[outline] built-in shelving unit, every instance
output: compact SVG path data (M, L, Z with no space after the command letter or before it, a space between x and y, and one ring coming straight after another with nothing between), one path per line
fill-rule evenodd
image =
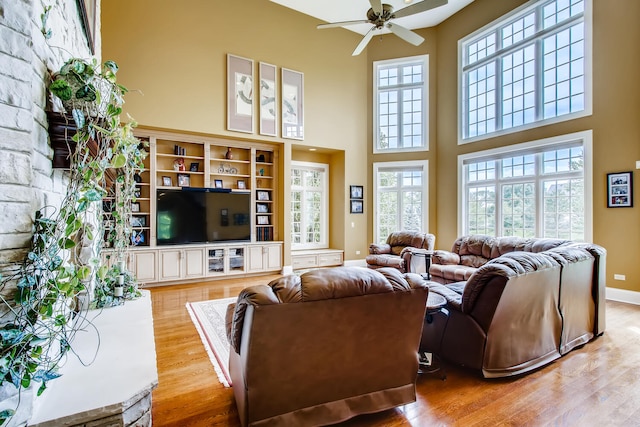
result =
M132 219L133 230L142 235L141 241L131 252L129 267L143 283L167 283L189 279L202 279L282 270L282 242L278 240L277 180L278 146L266 143L151 130L136 129L136 136L148 142L149 154L137 185L139 191ZM251 195L251 237L249 241L233 242L219 242L177 245L157 245L156 194L159 189L179 189L185 187L223 190L234 192L245 192Z

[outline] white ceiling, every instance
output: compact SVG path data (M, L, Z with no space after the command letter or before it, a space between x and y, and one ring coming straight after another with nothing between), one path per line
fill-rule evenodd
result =
M366 20L366 14L371 6L368 0L270 0L273 2L319 19L326 22L335 22L359 20ZM449 0L446 5L422 13L392 20L396 23L409 29L425 28L437 25L472 2L474 0ZM396 11L411 4L419 2L415 0L407 3L403 0L383 0L384 3L392 5ZM364 35L371 28L371 24L359 24L349 26L344 28ZM386 29L380 33L387 33L390 31ZM331 29L325 29L322 31L331 31Z

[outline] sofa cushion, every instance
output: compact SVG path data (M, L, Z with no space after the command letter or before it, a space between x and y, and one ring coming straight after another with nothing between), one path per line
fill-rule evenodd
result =
M440 277L444 279L447 283L452 282L456 282L466 280L478 269L473 267L462 265L450 265L432 264L429 270L432 276L436 277Z
M405 263L404 259L399 256L394 256L382 254L376 254L372 255L367 255L365 259L368 266L385 267L392 267L400 270L404 272L405 270Z

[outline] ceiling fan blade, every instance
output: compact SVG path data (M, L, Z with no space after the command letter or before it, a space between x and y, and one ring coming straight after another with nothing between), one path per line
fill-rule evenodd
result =
M362 24L370 22L367 20L355 20L353 21L347 21L331 23L317 25L317 29L322 29L340 27L351 25Z
M360 42L355 49L352 54L352 56L356 56L360 54L364 49L372 38L374 34L374 32L376 28L374 25L366 34Z
M423 1L416 3L401 9L393 13L393 17L399 18L419 13L424 12L431 9L442 6L448 3L448 0L423 0Z
M392 23L388 23L387 28L396 35L406 41L416 46L420 45L425 39L414 32L408 29L397 24Z
M380 0L369 0L372 9L377 15L381 15L383 12L382 1Z

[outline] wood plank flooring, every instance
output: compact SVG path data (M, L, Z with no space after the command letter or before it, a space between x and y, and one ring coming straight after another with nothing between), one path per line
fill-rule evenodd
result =
M547 366L527 375L511 379L485 380L473 372L447 365L447 380L442 382L436 374L419 376L417 382L417 402L376 414L361 416L341 424L341 426L471 426L640 426L640 307L616 302L607 302L607 328L604 335ZM153 395L153 423L154 427L175 426L239 426L232 389L223 387L219 382L184 304L190 302L236 296L242 288L256 284L266 284L276 276L262 276L191 284L150 288L152 297L159 384Z

